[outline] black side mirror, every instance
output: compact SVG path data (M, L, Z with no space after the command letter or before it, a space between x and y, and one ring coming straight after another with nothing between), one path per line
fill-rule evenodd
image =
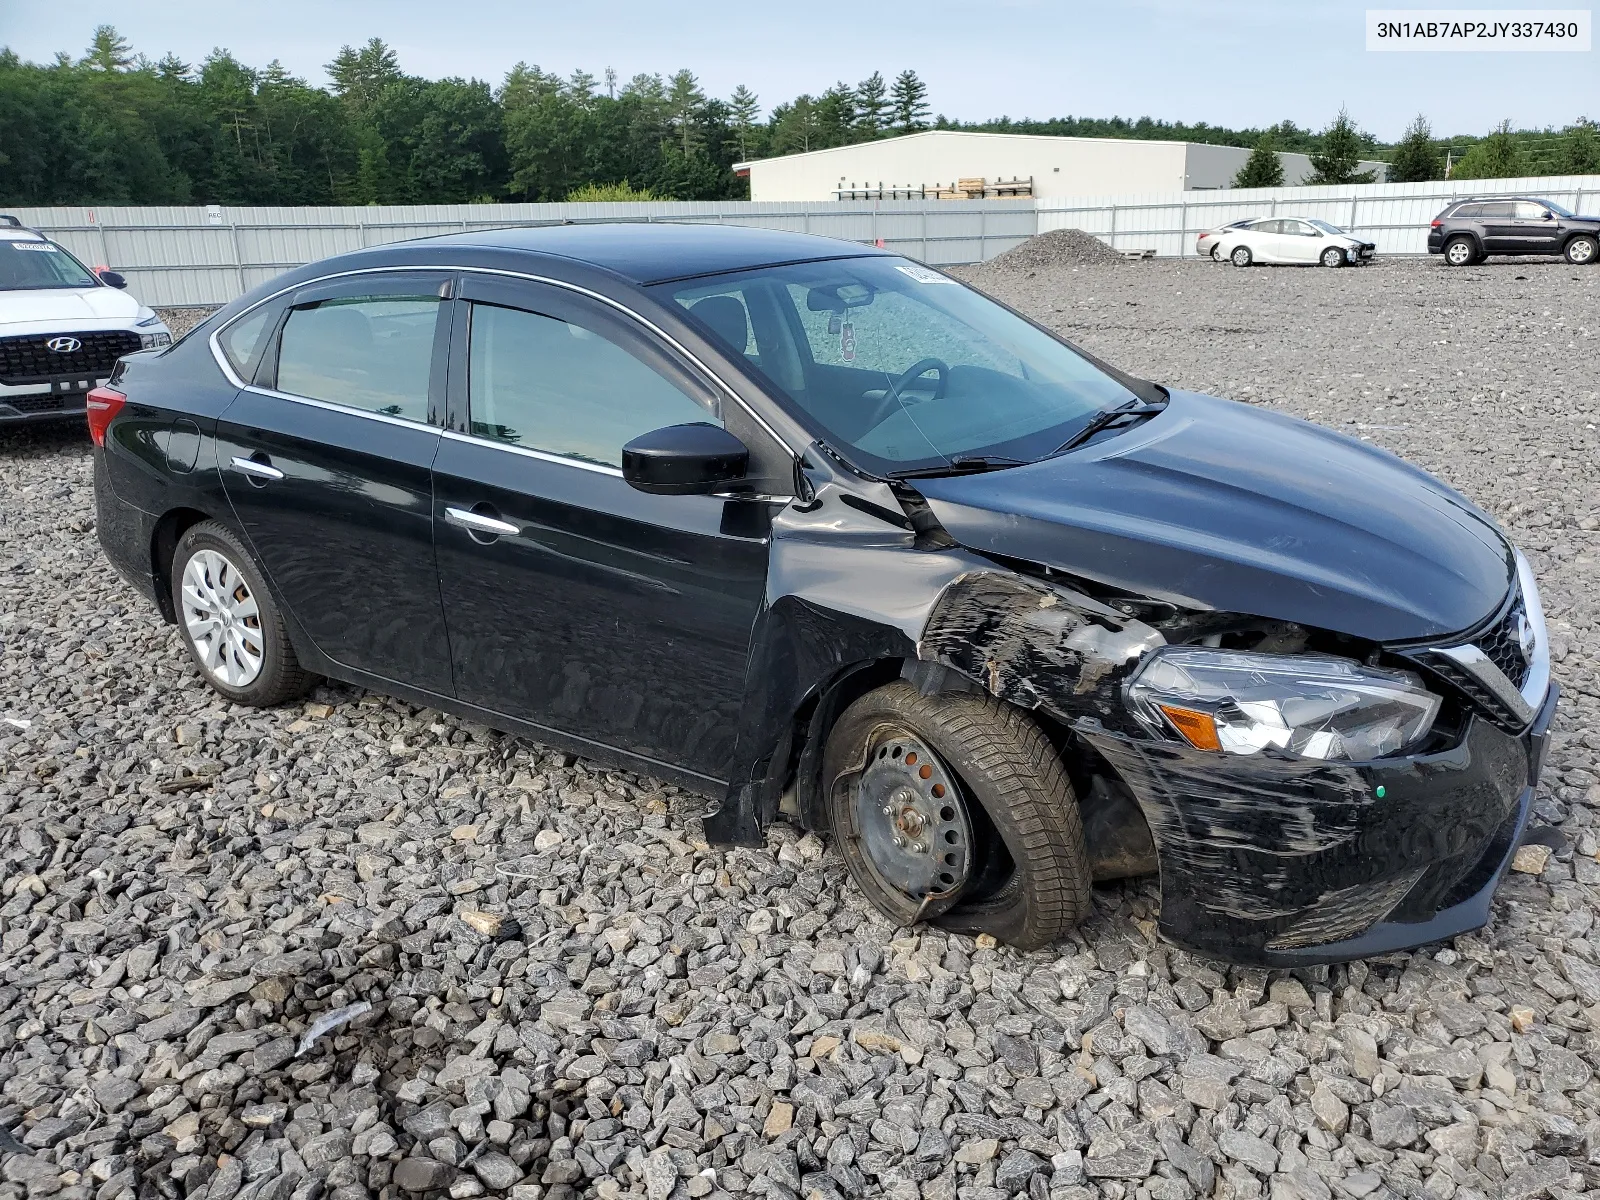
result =
M738 438L716 425L698 422L660 428L635 438L623 447L622 470L625 481L637 490L655 495L685 495L710 494L722 486L745 477L748 469L749 451Z
M123 275L108 268L98 268L95 273L104 284L119 289L127 289L127 280Z

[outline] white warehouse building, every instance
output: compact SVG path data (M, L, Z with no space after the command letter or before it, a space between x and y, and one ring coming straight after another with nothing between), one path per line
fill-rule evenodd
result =
M922 192L932 197L938 189L955 189L960 181L984 179L994 195L996 183L1012 185L998 194L1030 194L1037 198L1075 197L1227 188L1250 155L1249 149L1177 141L1069 137L936 130L736 164L735 171L749 178L752 201L809 201ZM1313 173L1308 156L1280 152L1286 185L1301 183ZM1384 179L1383 163L1363 162L1362 170L1376 170L1376 182ZM1031 185L1025 193L1014 181Z

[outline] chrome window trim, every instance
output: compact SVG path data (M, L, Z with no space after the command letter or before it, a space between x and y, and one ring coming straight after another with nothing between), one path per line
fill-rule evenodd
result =
M621 479L622 470L611 466L573 458L476 435L462 433L454 430L445 429L440 431L444 438L452 441L505 451L539 461L568 466Z
M230 318L209 335L208 342L215 360L226 377L235 387L290 400L312 402L310 398L254 387L240 378L220 346L219 336L233 324L265 305L290 292L334 280L376 274L449 271L512 278L551 286L591 298L621 313L654 334L685 358L716 388L728 397L793 459L799 459L799 453L753 408L724 380L689 349L648 319L611 297L567 281L509 269L441 264L407 264L356 269L328 274L281 288ZM323 401L313 401L340 410L391 420L400 419ZM590 467L595 465L551 455L552 460ZM409 426L416 422L400 421Z
M333 412L365 418L405 428L435 433L443 432L440 427L425 421L419 421L314 398L283 392L254 385L242 385L241 390L268 397L285 400Z

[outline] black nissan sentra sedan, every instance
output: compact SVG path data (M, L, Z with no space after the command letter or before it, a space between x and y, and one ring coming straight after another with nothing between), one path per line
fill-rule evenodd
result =
M885 915L1040 947L1089 915L1091 881L1160 871L1162 932L1172 942L1236 962L1286 966L1347 959L1438 940L1480 926L1526 822L1556 701L1538 592L1527 562L1488 516L1438 480L1382 451L1298 419L1129 377L945 274L884 251L815 237L730 227L621 224L478 232L364 250L292 271L227 306L172 348L129 356L89 401L101 541L108 556L178 628L210 686L240 705L277 705L321 675L382 691L705 793L710 841L754 845L779 814L832 835L858 886Z

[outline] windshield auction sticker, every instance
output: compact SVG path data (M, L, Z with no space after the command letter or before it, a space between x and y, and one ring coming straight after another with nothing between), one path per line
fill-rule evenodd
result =
M1591 48L1592 10L1366 10L1366 48L1370 51L1477 52L1588 52Z

